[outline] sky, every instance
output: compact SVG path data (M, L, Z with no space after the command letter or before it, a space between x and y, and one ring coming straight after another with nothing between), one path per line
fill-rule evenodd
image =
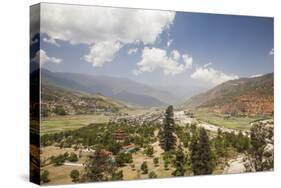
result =
M191 89L210 88L223 82L244 77L254 77L273 72L274 51L273 47L273 18L224 15L166 11L116 8L87 6L82 6L42 3L41 8L41 22L40 39L32 41L33 46L40 40L40 50L33 52L31 59L36 62L40 62L41 66L54 72L73 72L97 75L105 75L117 77L126 77L136 81L157 87L177 89L182 88ZM31 24L36 26L36 18ZM30 33L34 35L39 33Z

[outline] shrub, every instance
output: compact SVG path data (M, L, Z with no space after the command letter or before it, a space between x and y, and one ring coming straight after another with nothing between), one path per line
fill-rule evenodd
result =
M150 157L153 155L154 151L153 147L151 146L147 146L145 150L144 151L145 154Z
M141 166L141 171L142 169L143 174L147 174L148 172L148 168L147 163L148 162L144 161Z
M115 159L118 166L123 166L125 162L126 163L131 163L133 162L132 158L132 154L130 153L118 153Z
M53 155L51 158L51 164L52 162L55 166L59 166L62 165L65 161L66 159L64 155L59 155L55 157Z
M78 170L72 170L70 174L71 179L72 177L72 182L78 182L79 180L80 174Z
M42 174L41 175L40 180L41 178L42 183L46 183L50 181L49 178L49 171L48 170L44 170Z
M78 158L76 154L72 152L69 156L68 159L70 162L77 162L78 160Z
M157 157L153 159L153 162L155 166L158 166L159 162L159 158Z
M115 171L112 175L112 180L122 180L123 178L123 171L121 170L117 172L115 174Z
M157 178L157 174L153 171L151 171L148 176L150 177L148 178Z

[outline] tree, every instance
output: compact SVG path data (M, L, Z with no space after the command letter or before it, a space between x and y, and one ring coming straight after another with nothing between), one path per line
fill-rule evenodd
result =
M199 162L200 164L199 158L200 160L199 149L198 138L196 134L193 133L193 134L190 145L190 147L189 145L191 153L190 157L191 163L191 168L194 174L197 174L197 169L199 169Z
M63 155L61 154L57 156L52 156L51 158L51 162L56 166L58 166L63 165L66 159L65 157L66 155L65 154Z
M172 160L174 155L174 151L166 151L168 152L164 152L163 155L164 166L165 170L168 170L169 168L169 164L170 164Z
M116 163L119 167L124 166L124 163L131 163L133 162L132 155L131 153L118 153L115 158Z
M190 127L190 131L192 136L195 136L196 134L197 129L196 124L197 123L192 123Z
M148 162L144 161L141 166L141 171L142 169L143 174L147 174L148 172L148 168L147 163Z
M188 132L189 133L184 133L181 139L182 143L183 141L183 145L186 149L188 147L190 140L190 133Z
M54 109L54 113L58 115L63 115L61 116L67 115L67 112L61 107L57 107Z
M144 151L145 154L150 157L152 156L154 152L154 148L152 146L148 145Z
M192 170L195 176L196 175L200 175L211 174L213 170L213 159L210 147L209 139L207 133L204 128L201 128L199 134L199 138L195 137L192 138L191 145L191 156Z
M107 149L113 153L114 155L118 154L118 153L121 149L122 148L121 144L117 143L115 140L111 139L107 145Z
M256 122L251 126L251 130L250 134L251 138L251 148L250 153L253 159L253 164L256 171L260 171L271 170L274 168L274 148L273 143L274 145L274 140L273 136L274 134L273 123L267 122L268 123Z
M67 152L65 152L63 156L65 157L63 158L68 158L69 157L69 153Z
M221 157L224 157L225 156L227 152L227 148L225 147L223 135L221 134L223 134L220 128L219 127L217 134L217 135L214 142L215 147L216 151L216 154Z
M158 166L159 162L159 158L157 157L156 156L153 160L154 165L155 167Z
M237 136L236 147L237 151L239 152L243 152L248 150L250 145L250 142L248 137L243 135L242 131L240 130Z
M165 116L163 130L162 134L160 137L160 145L163 150L168 151L173 150L175 147L176 142L176 138L173 133L174 133L174 121L173 106L171 105L166 109Z
M117 172L115 174L115 171L112 175L112 180L122 180L123 178L123 171L121 170Z
M165 170L169 170L169 166L170 162L168 160L164 160L164 168Z
M103 181L106 181L112 179L112 175L116 170L116 168L110 160L110 158L105 153L100 150L96 150L95 154L87 159L85 163L84 164L85 166L84 173L82 176L80 181L83 182Z
M50 181L49 178L49 171L48 170L44 170L42 174L41 175L40 179L42 183L48 183Z
M70 162L77 162L78 160L78 158L76 154L72 152L69 156L68 159Z
M77 181L78 183L80 174L78 170L72 170L70 174L71 179L72 177L72 182L76 183Z
M176 158L174 163L175 163L176 170L172 173L172 175L177 176L184 176L185 172L185 166L184 168L185 158L182 147L181 146L180 144L179 146L176 153Z
M150 177L148 178L157 178L157 174L153 171L151 171L148 176Z

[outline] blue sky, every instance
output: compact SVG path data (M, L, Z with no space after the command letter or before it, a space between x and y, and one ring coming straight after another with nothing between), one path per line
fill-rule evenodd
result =
M162 87L172 86L179 86L189 88L196 86L204 88L209 88L228 80L265 74L273 71L273 18L194 13L125 9L66 5L52 6L52 4L43 4L41 10L42 14L40 43L41 47L40 58L43 67L53 71L86 73L130 78L146 84Z

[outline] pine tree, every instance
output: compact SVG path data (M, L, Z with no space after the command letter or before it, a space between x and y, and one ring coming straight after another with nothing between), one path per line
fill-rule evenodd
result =
M214 146L215 144L216 154L220 157L224 157L226 155L227 151L226 147L225 146L223 138L223 134L220 128L219 127L217 135L215 139Z
M84 173L81 178L81 182L87 182L100 181L104 181L112 179L112 175L116 172L116 168L111 162L108 156L105 155L102 151L98 150L96 150L95 154L92 156L88 158L84 165L85 165Z
M244 152L248 150L249 150L249 148L250 142L248 137L243 135L242 131L240 130L237 136L236 148L238 152Z
M191 150L191 156L192 170L195 176L196 175L200 175L211 174L213 170L213 162L212 155L210 147L209 139L207 133L204 128L201 128L199 134L199 138L193 137L190 148Z
M200 170L201 168L200 174L211 174L213 170L213 166L212 155L210 147L209 138L204 128L200 129L199 142L199 148L200 154L201 166Z
M191 162L191 168L193 172L195 175L201 173L199 172L200 164L200 160L199 149L198 138L196 134L193 134L189 148L191 152L190 158Z
M163 150L168 151L173 150L175 147L176 142L176 138L173 133L174 133L174 120L173 107L171 104L166 110L165 115L163 131L160 140L160 146L161 146Z
M180 145L177 150L176 154L175 165L176 169L173 173L172 175L177 176L184 176L185 172L184 162L185 158L182 147L180 146L182 145Z

